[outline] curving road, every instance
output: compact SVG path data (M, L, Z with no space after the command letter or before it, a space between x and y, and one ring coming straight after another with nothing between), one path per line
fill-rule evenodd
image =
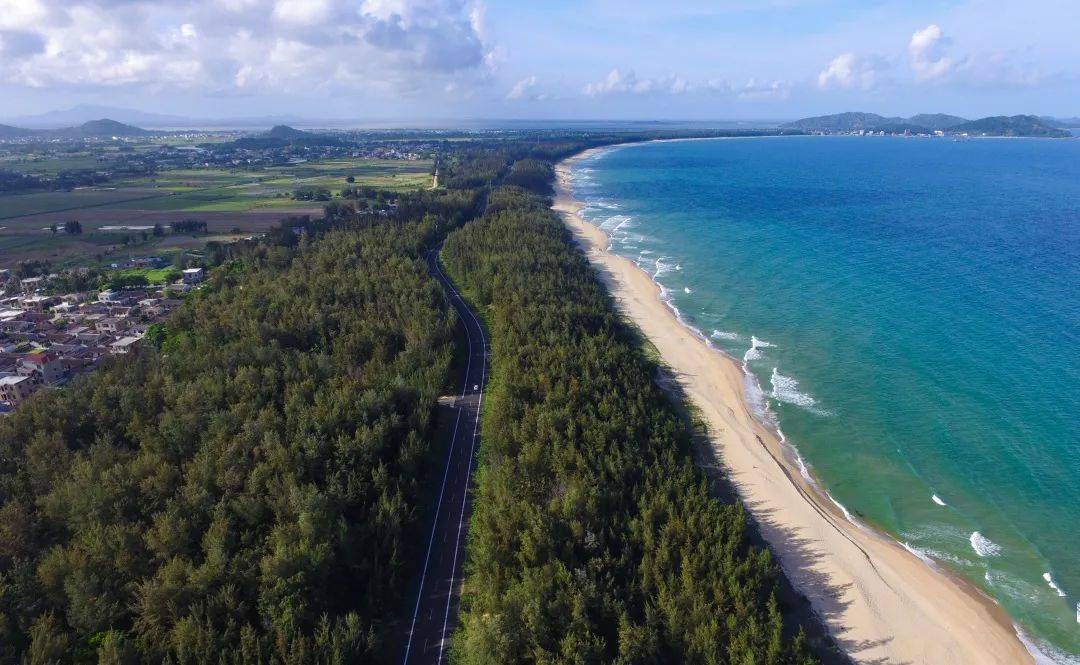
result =
M431 273L444 287L465 331L468 347L468 355L461 391L455 402L455 418L440 489L437 496L434 515L416 599L407 635L403 658L403 664L439 664L448 660L449 641L457 625L466 534L472 506L470 487L476 452L480 437L480 413L488 370L488 353L486 335L480 322L439 266L437 248L426 256Z

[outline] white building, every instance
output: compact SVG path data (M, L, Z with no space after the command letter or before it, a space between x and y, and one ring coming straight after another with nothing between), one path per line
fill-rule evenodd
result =
M38 387L38 383L33 376L12 375L0 377L0 401L15 407L36 391Z

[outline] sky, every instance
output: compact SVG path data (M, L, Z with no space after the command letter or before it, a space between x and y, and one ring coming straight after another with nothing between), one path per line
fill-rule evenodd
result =
M1080 117L1080 0L666 0L111 0L0 0L0 118L14 118L88 103L200 118L221 118L277 115L367 121L473 118L679 120L785 119L851 110L897 115L942 111L970 117L1023 113Z

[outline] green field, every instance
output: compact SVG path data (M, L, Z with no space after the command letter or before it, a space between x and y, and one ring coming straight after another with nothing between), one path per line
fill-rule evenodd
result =
M64 170L88 170L100 168L101 164L96 157L88 153L77 153L67 156L24 156L0 158L0 169L13 171L21 173L46 174L52 175Z
M162 195L155 190L138 187L120 186L114 187L77 189L69 192L43 192L0 196L0 221L10 218L43 213L54 212L117 204L135 199L145 199Z
M142 241L141 233L158 222L167 228L171 221L204 215L212 233L260 233L278 222L284 216L320 210L325 202L293 200L292 195L299 188L311 187L328 189L336 198L344 187L352 185L345 180L352 175L356 184L397 192L428 187L431 183L431 161L342 159L249 170L219 168L166 170L152 177L116 181L107 186L81 189L68 192L46 192L0 196L0 268L22 260L43 258L59 266L93 257L153 251L158 248L200 241L171 235ZM84 164L87 154L75 153L70 158L21 162L26 168L62 170ZM51 224L78 219L85 231L77 237L48 231ZM124 238L135 244L123 245Z
M154 269L138 268L129 268L118 271L118 276L123 277L140 276L144 276L150 285L162 285L174 282L181 276L180 270L172 266L166 266L166 267Z
M154 177L119 181L109 186L81 189L70 192L53 192L0 196L0 220L38 214L92 208L103 210L181 212L217 212L280 211L284 213L321 206L318 202L292 200L291 194L300 187L328 188L336 197L348 184L345 178L353 176L357 184L395 191L405 191L430 185L431 161L367 160L357 159L307 163L249 171L232 169L190 169L166 171Z

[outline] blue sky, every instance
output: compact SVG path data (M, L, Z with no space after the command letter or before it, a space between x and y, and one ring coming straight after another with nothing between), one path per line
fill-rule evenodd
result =
M940 111L972 116L1021 113L1080 115L1080 3L1075 0L913 0L906 2L835 0L740 0L647 2L606 0L527 2L512 0L0 0L0 118L90 103L204 117L284 114L361 120L447 118L726 119L790 118L851 109L897 114Z

